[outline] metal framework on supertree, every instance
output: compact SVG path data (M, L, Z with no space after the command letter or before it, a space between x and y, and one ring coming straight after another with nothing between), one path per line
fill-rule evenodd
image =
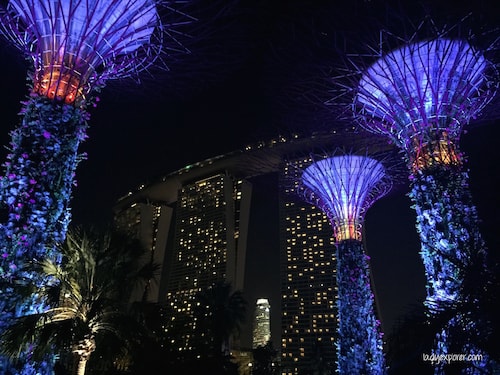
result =
M371 288L369 272L369 257L365 254L362 238L362 228L366 212L374 202L388 193L392 186L392 182L382 162L368 156L341 152L312 156L312 164L303 170L297 190L303 199L321 209L329 219L333 229L337 253L336 273L338 292L338 331L337 346L338 366L337 371L341 374L381 374L385 373L385 364L383 353L382 335L380 331L380 324L374 313L374 298Z
M479 230L479 219L469 188L469 180L465 157L458 147L464 126L476 119L495 96L498 84L498 74L495 66L486 56L488 51L475 47L473 35L453 35L459 28L438 30L431 19L427 18L418 26L422 29L430 25L434 32L422 39L418 29L409 39L398 38L398 47L380 51L375 62L361 63L353 58L353 76L358 77L354 91L353 112L358 123L367 131L388 137L401 151L408 167L411 189L410 195L417 215L416 225L421 241L421 252L428 284L425 304L431 312L443 311L466 297L463 283L472 269L483 274L483 279L487 280L486 260L487 250ZM451 329L468 332L472 340L478 336L474 323L462 316L449 320L448 329L437 335L437 353L447 353L452 344L447 338ZM477 352L473 344L466 344L468 352ZM487 361L480 364L472 364L468 371L474 372L474 366L483 366ZM442 371L438 365L436 372Z
M23 104L20 125L11 132L10 152L4 165L5 173L0 182L1 211L0 242L1 253L0 276L5 286L0 301L2 324L7 324L11 318L43 309L43 303L28 301L15 308L16 294L12 286L24 279L37 284L44 281L26 271L27 263L47 257L60 259L54 245L64 239L71 216L69 205L77 165L82 156L78 152L79 145L86 137L87 122L90 117L88 109L98 101L96 95L109 80L138 76L141 72L161 62L168 45L165 40L174 35L175 23L163 24L160 15L161 3L154 0L11 0L0 14L0 33L31 61L32 69L28 74L30 94ZM27 363L24 372L33 364Z

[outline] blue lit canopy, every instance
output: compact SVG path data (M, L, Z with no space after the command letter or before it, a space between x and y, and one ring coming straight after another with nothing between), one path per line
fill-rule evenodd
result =
M42 95L63 100L69 103L89 91L93 84L127 76L143 69L155 59L155 55L151 49L151 36L160 25L155 0L11 0L7 7L7 11L2 20L3 33L19 48L33 59L35 71L35 91Z
M385 169L381 162L365 156L351 155L331 157L316 161L304 170L301 178L301 182L304 189L304 194L308 201L321 207L330 219L335 232L337 242L347 239L361 240L361 226L367 209L373 204L375 200L385 195L390 189L392 185L387 177Z
M406 145L415 137L421 137L426 133L442 130L453 140L458 137L462 126L478 115L495 93L495 89L489 85L492 65L465 40L440 38L406 45L381 57L362 74L354 104L362 124L369 131L390 135L399 143Z

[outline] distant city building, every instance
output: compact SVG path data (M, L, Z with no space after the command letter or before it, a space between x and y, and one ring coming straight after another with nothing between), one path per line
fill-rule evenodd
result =
M231 352L231 357L232 357L231 361L236 364L237 364L238 368L238 375L252 375L252 368L253 354L251 350L234 350L234 348Z
M254 317L253 328L252 348L256 348L259 346L265 346L269 342L271 338L270 321L270 305L268 299L261 298L257 300L256 305Z
M141 200L130 203L128 206L121 208L115 217L115 223L117 227L127 230L131 235L141 240L143 246L151 251L150 258L143 260L146 261L152 260L158 264L163 264L165 260L167 245L167 241L172 242L170 229L173 224L173 214L174 210L172 206L162 202L147 200ZM147 290L137 289L134 294L134 300L141 300L144 296L148 302L157 302L162 300L159 295L160 283L151 282L147 287Z

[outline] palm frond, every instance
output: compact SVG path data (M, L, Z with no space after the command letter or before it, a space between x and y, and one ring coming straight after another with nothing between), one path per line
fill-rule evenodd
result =
M29 344L35 341L38 322L41 317L37 314L35 315L30 315L19 318L16 322L10 325L0 336L0 352L9 358L17 358L26 348Z
M149 332L129 311L128 307L131 293L136 282L143 280L150 280L159 272L159 266L150 262L142 262L145 251L138 241L131 240L123 234L106 231L84 230L80 227L70 228L65 241L59 246L63 258L61 265L49 259L31 264L38 274L49 281L36 290L37 294L45 303L46 309L40 314L23 316L17 319L13 323L3 334L0 350L8 357L22 361L21 354L29 352L32 360L40 360L48 353L56 352L69 357L73 348L87 338L99 343L102 337L114 337L115 344L125 348L128 353L132 344L140 341L138 337L145 337Z

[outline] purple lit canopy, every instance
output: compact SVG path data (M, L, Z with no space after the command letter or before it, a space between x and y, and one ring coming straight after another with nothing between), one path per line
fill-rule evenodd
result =
M394 141L407 149L420 146L430 134L444 134L453 141L458 139L462 126L478 115L495 94L496 88L492 83L493 65L488 62L483 55L464 40L440 38L406 45L381 57L362 74L354 104L361 123L367 130L391 136Z
M34 91L42 95L62 100L69 104L85 96L96 84L103 84L106 80L125 77L144 69L152 63L158 54L152 51L154 47L151 38L155 30L160 27L155 0L62 0L58 1L30 0L11 0L7 7L7 12L2 15L2 33L10 39L14 45L33 59L34 65Z
M331 221L335 234L337 242L348 239L361 240L361 228L366 210L379 198L388 193L392 185L381 162L365 156L350 155L326 158L315 162L303 171L301 182L307 200L321 207Z

